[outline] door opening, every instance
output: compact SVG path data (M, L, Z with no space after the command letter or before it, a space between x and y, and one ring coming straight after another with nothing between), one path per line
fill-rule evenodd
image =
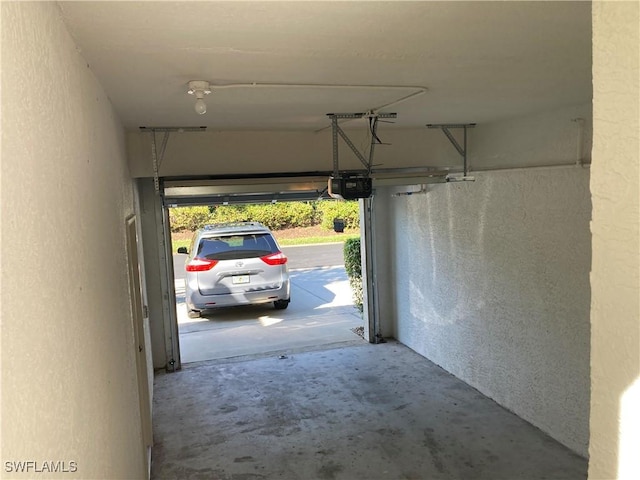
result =
M331 199L313 202L283 202L263 204L206 205L171 208L172 246L176 312L180 343L181 361L185 363L210 359L269 353L285 354L296 349L305 349L343 342L360 342L364 319L354 304L350 284L344 266L344 238L359 238L360 207L357 202L338 202ZM193 229L206 223L217 223L234 220L261 221L272 227L272 233L287 258L291 293L291 304L285 309L276 309L270 304L262 304L215 308L203 311L199 318L189 318L185 295L185 263L197 256L194 250L200 247L192 242ZM347 225L341 233L334 230L334 219L339 218ZM182 252L186 249L189 253L177 253L180 246Z

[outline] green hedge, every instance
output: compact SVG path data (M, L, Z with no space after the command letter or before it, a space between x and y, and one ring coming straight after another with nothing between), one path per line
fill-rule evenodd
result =
M318 202L318 207L317 207L321 214L321 224L324 228L333 229L333 222L334 218L340 218L344 220L346 228L359 228L359 205L357 201L344 201L336 200L334 201L326 201Z
M183 230L193 231L210 222L211 214L208 207L204 206L197 206L193 207L178 207L169 209L171 229L172 232L185 231Z
M226 206L216 206L208 207L211 212L210 218L207 223L216 223L237 222L250 220L246 205L230 205Z
M296 227L304 227L311 226L315 224L316 215L314 206L310 203L306 202L289 202L285 203L280 203L264 205L251 205L247 207L247 213L249 218L253 221L257 221L274 230Z
M353 295L353 300L356 307L361 313L363 310L363 288L361 262L361 245L359 237L345 240L344 245L344 253L345 269L348 276Z
M346 228L359 228L359 207L357 201L347 201L325 200L309 202L284 202L273 204L230 205L210 206L174 207L170 209L171 232L177 232L186 230L193 231L209 223L218 223L248 221L257 221L262 223L273 230L320 225L327 229L333 229L333 218L344 218Z

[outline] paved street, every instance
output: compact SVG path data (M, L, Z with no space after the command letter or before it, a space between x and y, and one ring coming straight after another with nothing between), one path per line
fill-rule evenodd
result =
M324 267L331 266L344 265L343 243L334 243L330 244L324 244L304 246L298 246L282 247L283 252L288 258L288 265L291 270L303 268Z
M291 303L287 310L275 310L271 304L228 308L215 310L213 314L197 319L188 319L184 302L184 255L174 255L175 280L182 363L272 352L284 353L319 345L343 342L358 342L363 341L351 330L363 324L361 316L352 303L351 290L343 264L342 244L325 245L284 247L283 251L288 256L291 275Z

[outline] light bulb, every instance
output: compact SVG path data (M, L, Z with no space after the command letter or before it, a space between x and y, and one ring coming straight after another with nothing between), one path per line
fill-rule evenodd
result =
M202 98L198 98L195 103L195 108L194 106L196 113L197 113L201 115L205 114L207 110L207 107L205 102Z

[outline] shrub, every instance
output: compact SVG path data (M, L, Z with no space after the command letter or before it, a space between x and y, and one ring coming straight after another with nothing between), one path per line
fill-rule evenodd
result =
M359 228L359 205L358 201L330 200L324 200L319 202L318 203L317 208L321 215L321 224L324 228L333 229L333 220L336 218L340 218L344 220L346 228Z
M235 222L248 221L252 220L249 216L246 205L220 205L218 206L208 207L213 210L209 223L222 223Z
M361 262L361 244L359 238L351 238L344 241L344 253L345 269L348 276L353 295L353 300L356 307L361 313L363 310L363 288Z
M322 200L310 202L282 202L274 204L251 204L181 207L170 208L171 232L177 232L187 230L193 231L209 223L225 223L230 222L253 221L261 222L273 230L298 227L305 227L320 224L327 229L333 229L333 219L338 218L344 219L346 228L359 228L359 206L357 201Z
M315 218L315 210L312 204L305 202L285 202L281 203L260 205L249 205L247 208L248 217L253 221L257 221L262 223L272 230L276 230L288 228L312 226Z
M211 215L208 207L204 206L193 206L191 207L178 207L170 208L169 212L171 228L171 232L177 232L185 230L193 231L210 222Z

